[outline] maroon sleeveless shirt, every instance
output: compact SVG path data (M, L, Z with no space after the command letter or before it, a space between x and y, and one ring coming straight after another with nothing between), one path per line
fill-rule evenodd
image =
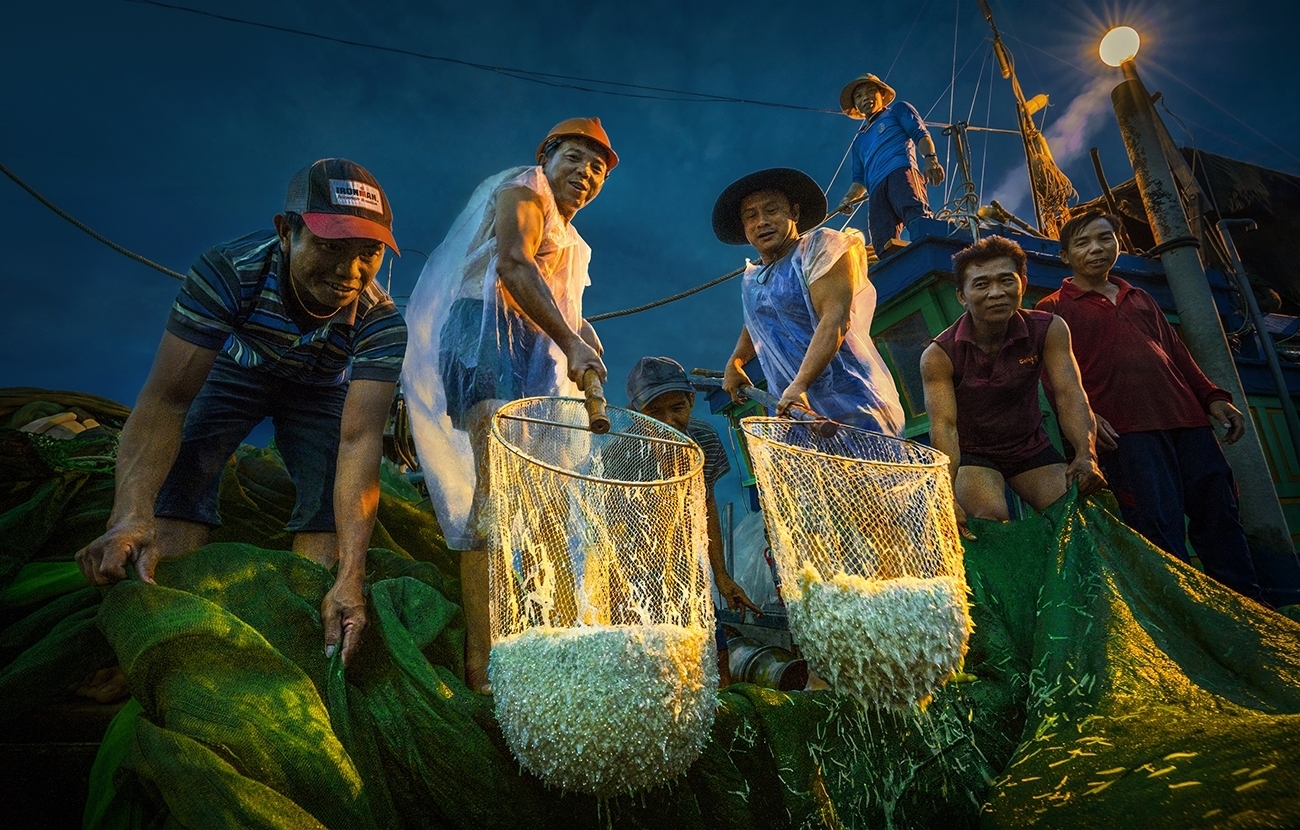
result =
M933 340L951 359L957 410L957 427L961 452L985 456L997 462L1012 463L1030 458L1047 448L1050 441L1043 427L1038 393L1046 335L1054 314L1019 308L1009 321L1005 341L996 355L987 355L974 341L973 323L968 312Z

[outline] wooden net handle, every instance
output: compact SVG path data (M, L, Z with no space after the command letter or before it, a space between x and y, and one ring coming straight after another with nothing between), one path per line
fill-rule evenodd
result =
M596 370L590 368L584 373L583 384L585 399L585 404L589 422L590 431L596 434L604 434L609 432L611 426L606 407L606 402L602 383Z

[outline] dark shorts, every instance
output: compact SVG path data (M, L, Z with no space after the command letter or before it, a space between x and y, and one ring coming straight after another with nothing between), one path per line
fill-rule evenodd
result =
M186 416L180 451L155 502L155 516L219 526L218 495L221 474L229 458L256 425L268 416L272 419L276 444L296 488L296 503L287 530L291 532L334 532L335 526L333 497L341 418L348 385L324 386L304 384L240 366L222 352Z
M879 256L888 240L898 237L903 227L914 218L930 215L925 180L919 171L912 167L901 167L889 173L870 194L868 205L868 226L874 251Z
M1053 445L1049 444L1045 449L1029 457L1021 459L1011 459L999 458L961 451L960 466L984 467L996 470L1007 480L1025 472L1054 464L1065 464L1065 459Z
M524 387L537 341L543 334L520 316L498 311L495 337L484 336L483 325L484 301L462 297L454 303L440 334L439 368L447 401L448 415L455 429L468 430L467 414L472 407L486 400L515 400L529 395Z

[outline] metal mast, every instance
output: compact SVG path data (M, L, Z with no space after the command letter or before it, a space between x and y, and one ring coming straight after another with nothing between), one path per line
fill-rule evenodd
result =
M1026 160L1038 229L1045 235L1055 239L1069 215L1068 201L1077 195L1070 181L1056 165L1047 142L1032 120L1032 109L1026 100L1014 68L1014 59L1002 41L987 0L976 0L993 33L993 47L1003 78L1010 81L1015 100L1018 123L1025 149Z

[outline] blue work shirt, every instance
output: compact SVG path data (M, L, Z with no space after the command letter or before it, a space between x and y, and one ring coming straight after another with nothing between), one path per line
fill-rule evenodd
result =
M894 170L907 167L917 167L915 153L916 143L929 135L916 109L907 102L895 100L867 122L858 132L852 146L852 181L864 186L869 195Z

